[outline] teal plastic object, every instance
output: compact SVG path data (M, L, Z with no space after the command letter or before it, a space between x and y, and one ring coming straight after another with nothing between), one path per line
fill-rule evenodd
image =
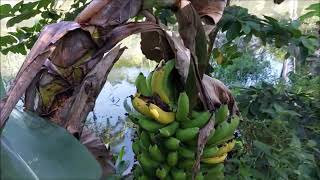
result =
M89 151L64 129L32 113L14 109L10 116L8 121L2 132L0 140L1 141L0 154L0 179L21 179L25 180L48 179L63 179L88 180L100 179L102 175L101 167Z
M1 71L0 73L0 100L5 96L6 92L4 86L3 79L2 81Z

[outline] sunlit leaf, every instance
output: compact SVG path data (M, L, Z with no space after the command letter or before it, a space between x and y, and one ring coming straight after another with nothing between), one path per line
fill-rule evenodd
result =
M10 35L5 35L7 36L2 36L1 39L0 43L0 47L7 46L8 44L12 44L17 43L17 41L14 37Z
M11 27L18 23L23 22L21 21L26 20L36 16L38 13L39 15L39 11L35 10L31 10L33 11L28 11L13 17L10 19L8 21L6 25L8 26L6 27Z
M236 22L233 23L228 30L226 34L226 37L228 41L231 41L240 35L241 25L240 23L236 21Z
M11 12L11 5L9 4L2 4L4 5L0 5L0 19L2 19L6 17L8 17L12 15Z

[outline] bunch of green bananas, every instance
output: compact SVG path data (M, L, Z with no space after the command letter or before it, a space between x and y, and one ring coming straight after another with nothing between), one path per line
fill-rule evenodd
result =
M135 179L167 179L182 180L191 179L192 168L195 161L197 142L199 131L209 120L212 115L209 111L200 111L189 110L189 99L186 93L182 92L177 95L172 80L172 72L174 69L174 61L172 60L165 63L160 63L158 67L146 78L141 72L138 76L135 83L137 88L137 93L132 97L132 105L138 113L129 113L129 118L138 126L137 135L132 145L132 149L136 156L139 163L135 166L133 171ZM202 156L201 163L201 169L199 173L196 177L197 180L208 179L224 179L224 162L228 154L235 146L234 133L239 123L239 117L232 117L228 122L229 112L227 105L223 105L213 114L215 117L215 131L210 135Z

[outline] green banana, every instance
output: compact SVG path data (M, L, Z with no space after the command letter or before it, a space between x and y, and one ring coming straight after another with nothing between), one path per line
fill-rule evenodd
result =
M140 94L135 94L137 95L131 96L132 107L133 106L135 110L144 115L148 117L148 118L152 118L153 117L151 113L150 112L149 108L147 104L148 104L145 100L140 97Z
M143 74L143 73L140 72L135 81L136 89L137 87L137 92L140 93L145 96L151 96L152 94L151 90L150 92L147 86L146 78Z
M179 148L180 144L180 140L173 137L171 137L164 142L164 143L167 149L172 150L177 150Z
M204 176L202 172L200 172L196 175L195 180L204 180Z
M214 179L221 179L221 176L223 180L223 177L224 165L225 164L221 163L219 164L218 164L209 169L209 172L208 170L206 177L205 175L205 179L209 180Z
M153 72L155 71L151 71L148 76L146 82L147 80L146 84L147 84L148 91L152 94L151 80L152 80Z
M156 132L161 128L165 126L163 125L158 123L153 121L153 120L143 117L139 117L141 118L138 121L138 125L139 123L140 127L150 132Z
M178 169L175 169L171 171L171 173L173 177L174 180L186 180L187 178L187 177L186 173L182 170Z
M202 156L204 158L208 158L214 156L219 150L220 149L216 146L212 146L214 147L209 147L204 149Z
M180 147L178 150L179 154L179 156L189 159L194 159L195 157L195 152L192 150L188 149L184 147Z
M176 120L179 121L184 121L188 120L189 108L189 99L186 93L187 92L183 92L181 93L180 94L178 100L178 105L176 115Z
M160 129L159 131L161 135L165 137L169 137L173 135L176 131L179 126L179 123L178 122L174 122L170 124L165 127Z
M199 111L192 110L191 115L192 119L194 119L198 117L202 112L197 112Z
M209 136L209 139L207 143L209 145L213 144L226 138L233 135L234 132L238 126L240 121L240 118L237 116L236 116L232 118L230 123L224 121L219 125L218 126L216 130L213 134Z
M156 172L156 176L160 179L161 179L161 180L166 178L168 176L170 169L170 167L166 165L163 167L157 168Z
M209 113L211 112L206 111L204 112L198 113L197 116L193 119L185 123L182 123L182 128L188 128L197 127L202 128L209 120L211 114Z
M157 161L162 162L166 159L165 158L156 144L152 146L151 144L149 147L149 153L152 159L156 160Z
M135 124L138 124L138 119L141 117L138 117L143 115L137 113L131 112L130 112L127 114L129 119Z
M136 140L132 143L132 147L134 154L138 155L140 152L140 144L139 146L140 140L136 139L138 140Z
M150 139L148 134L144 131L142 131L140 135L139 144L142 149L142 150L147 151L148 151L148 149L150 145Z
M144 176L140 176L139 175L138 180L149 180L149 178L147 176L143 175Z
M229 114L228 105L222 105L215 113L215 124L219 124L226 120Z
M169 166L173 167L177 165L178 159L178 152L176 151L172 152L169 152L167 158L167 162Z
M193 138L195 139L192 139L186 142L183 143L185 143L189 146L192 147L196 147L198 142L197 143L197 138Z
M180 140L181 141L188 141L197 137L199 130L199 128L198 127L194 127L192 128L182 129L178 129L176 133L176 138Z
M140 165L139 164L135 164L137 165L134 165L134 170L133 171L134 177L139 177L143 172L143 171Z
M157 94L164 103L169 104L173 104L172 101L174 100L173 95L172 87L171 89L172 84L170 81L170 75L175 65L174 60L169 60L171 61L166 62L164 66L159 67L154 71L151 82L152 92L153 94Z
M151 143L153 143L153 144L157 142L157 134L155 133L149 133L149 135Z
M179 160L178 167L180 168L188 170L192 169L192 168L194 164L194 159L184 159L180 161Z
M139 155L138 154L138 158L137 158L139 162L144 167L156 168L159 165L158 162L155 161L151 159L147 153L143 152Z
M230 141L230 140L234 139L234 135L230 135L232 136L229 136L220 140L215 142L212 144L211 143L209 147L211 147L221 145L225 143Z

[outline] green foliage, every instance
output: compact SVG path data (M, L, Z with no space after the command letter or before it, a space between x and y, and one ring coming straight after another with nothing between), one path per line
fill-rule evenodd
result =
M300 57L299 59L303 62L305 62L306 57L314 52L319 45L318 41L316 36L304 34L299 30L300 22L298 21L280 21L268 16L264 16L264 18L258 18L257 16L249 14L247 9L237 6L230 6L225 9L224 15L218 25L222 32L226 32L227 43L231 43L233 41L237 38L243 36L246 42L249 42L253 36L258 37L261 41L263 45L271 44L278 48L287 48L288 56L297 56L294 52L289 49L289 45L293 47L298 47L300 52Z
M233 58L232 64L227 66L217 65L214 67L213 76L228 85L237 86L252 85L267 79L271 79L272 78L270 74L271 69L270 64L268 61L264 61L261 59L255 58L254 55L247 52L243 53L245 54L241 54L241 56L234 59Z
M264 83L259 87L242 88L238 93L237 99L244 121L240 123L241 127L242 139L245 145L242 151L238 151L230 164L227 165L227 170L230 175L230 179L238 175L243 179L253 178L254 179L319 179L320 176L319 171L320 125L318 121L320 117L320 98L319 94L320 84L320 78L307 75L292 75L290 84L286 85L280 82L276 85L268 84Z
M7 27L12 27L21 22L35 17L40 18L37 22L30 27L18 27L15 32L10 32L6 35L1 37L0 46L0 52L6 55L8 52L17 53L25 55L27 54L27 49L31 49L36 40L39 33L44 26L51 23L55 23L62 20L73 20L79 12L85 8L87 4L87 0L75 0L74 4L65 13L60 11L56 7L56 0L39 0L32 2L27 2L21 1L13 6L6 4L0 5L0 19L8 18Z
M320 18L320 3L315 3L317 4L312 4L307 8L306 9L306 10L310 11L300 17L299 19L302 21L303 21L312 17L316 17ZM319 22L319 19L318 20Z

